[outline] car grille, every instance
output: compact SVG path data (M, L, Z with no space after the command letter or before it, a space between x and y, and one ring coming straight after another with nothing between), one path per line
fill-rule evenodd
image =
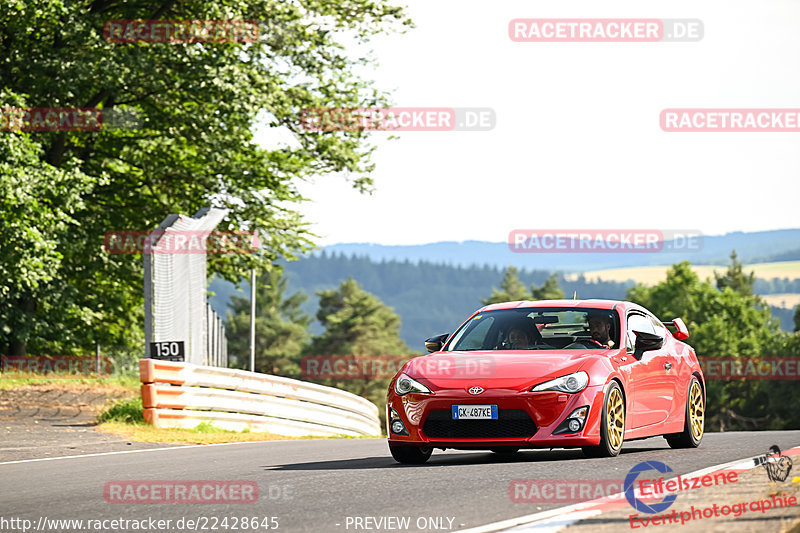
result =
M533 436L537 429L535 424L526 411L522 410L498 410L498 420L453 420L451 412L446 410L436 410L429 413L423 427L423 432L430 438L467 439L516 438L525 438Z

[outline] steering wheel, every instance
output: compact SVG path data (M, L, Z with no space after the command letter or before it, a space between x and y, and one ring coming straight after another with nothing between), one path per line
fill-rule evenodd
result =
M514 349L518 350L541 349L552 349L552 346L548 345L541 339L534 339L534 341L526 346L522 347L511 348L511 344L506 340L501 341L495 348L497 350L507 350Z
M607 345L603 345L598 341L592 338L582 339L576 341L572 344L579 344L577 343L583 344L588 348L592 348L611 349L611 344ZM611 341L608 342L611 343Z

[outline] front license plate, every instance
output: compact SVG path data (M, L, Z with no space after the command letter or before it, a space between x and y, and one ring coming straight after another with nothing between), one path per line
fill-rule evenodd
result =
M452 405L452 417L454 420L463 419L498 419L498 414L497 405Z

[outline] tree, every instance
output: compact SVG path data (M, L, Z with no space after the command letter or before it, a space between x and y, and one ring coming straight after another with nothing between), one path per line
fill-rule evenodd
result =
M60 297L75 291L57 277L64 253L62 242L69 241L72 229L77 223L74 213L85 206L81 195L92 187L92 179L79 171L73 163L55 169L39 160L39 146L27 137L0 132L0 353L16 354L23 350L27 339L49 335L66 345L84 338L82 329L91 319L91 315L66 303L64 308L54 308ZM49 320L54 315L69 315L71 328L62 322ZM33 296L46 292L52 297L46 301L37 303ZM42 318L36 321L27 320L34 313ZM67 348L52 353L68 353Z
M652 287L636 286L629 290L628 299L642 305L664 320L681 317L691 332L690 343L702 354L712 356L757 356L779 328L771 317L769 309L759 306L759 300L754 296L745 296L727 287L722 292L709 283L701 282L688 261L674 265L668 270L666 280Z
M531 293L534 300L543 300L562 299L566 296L559 286L558 277L557 273L553 273L544 283L541 287L537 288L535 284L531 284Z
M259 275L256 284L255 355L255 371L289 377L300 377L299 359L303 349L309 339L308 329L311 319L300 307L308 298L304 292L298 291L287 297L288 278L284 277L279 269L274 268ZM250 314L251 304L249 298L232 296L232 311L228 312L226 331L229 353L233 358L233 366L249 370L250 336Z
M305 353L311 355L338 356L371 356L381 358L382 362L413 357L408 347L401 339L399 335L401 323L399 316L375 296L363 290L355 280L348 278L336 289L318 291L319 298L319 309L316 317L326 329L320 336L314 338ZM385 401L386 392L391 376L371 379L333 379L315 380L324 384L346 390L362 396L379 405Z
M719 290L723 290L728 286L734 291L744 296L749 296L753 295L753 289L755 282L755 274L752 270L747 276L743 271L743 265L738 259L737 253L734 249L729 257L731 261L724 275L720 275L715 270L714 274L716 281L716 285Z
M629 291L628 299L645 307L662 319L683 318L691 336L686 342L694 347L701 362L707 357L744 357L751 358L778 354L787 341L767 307L762 306L758 297L737 292L728 284L721 291L710 283L700 281L687 261L672 266L668 271L666 280L652 287L636 286ZM758 419L768 418L770 427L779 428L787 420L791 423L800 421L794 414L781 416L795 417L785 419L775 416L776 410L771 408L787 402L797 395L797 391L789 393L767 381L707 381L707 400L708 427L735 429L737 425L725 426L722 421L730 418L726 414L732 412L741 418Z
M800 305L799 305L795 308L795 312L793 317L794 323L794 332L800 332Z
M372 146L364 131L308 132L303 126L303 109L326 107L356 108L387 105L385 95L356 73L370 61L353 52L352 42L367 43L374 34L402 29L411 24L402 11L385 0L345 0L285 2L278 0L238 0L206 2L88 0L84 2L47 0L3 1L0 17L0 107L98 108L107 116L113 111L137 112L141 128L43 132L3 131L0 150L7 164L0 166L0 217L4 222L4 242L21 243L20 254L0 254L0 273L20 268L15 275L3 278L0 312L0 348L20 355L32 350L53 353L86 350L97 340L141 350L142 265L141 256L107 255L101 247L107 231L153 229L169 213L193 213L206 205L231 209L220 230L255 230L262 234L263 254L235 254L210 258L210 269L233 282L255 265L266 270L278 256L289 257L311 245L311 234L291 205L302 200L294 183L309 176L342 173L360 190L369 190ZM103 38L104 24L111 20L151 19L170 20L270 20L255 43L113 43ZM265 116L269 133L281 132L292 141L263 148L255 142L253 130L258 115ZM13 191L33 175L36 179L18 198ZM42 217L39 223L24 220L27 213Z
M375 296L363 290L355 280L348 278L336 289L318 291L319 298L319 308L316 317L326 329L321 335L313 339L310 351L316 354L335 355L400 355L410 352L408 348L399 336L401 321L398 315Z
M493 287L491 296L480 301L485 305L512 301L531 300L564 299L564 292L560 289L558 279L558 274L554 273L548 277L541 287L537 287L536 284L532 284L529 293L524 284L519 277L519 270L513 266L509 266L506 270L499 290Z
M484 305L512 301L525 300L529 299L530 295L525 286L518 277L519 270L513 266L509 266L506 270L503 279L500 284L500 289L494 288L490 297L480 300Z

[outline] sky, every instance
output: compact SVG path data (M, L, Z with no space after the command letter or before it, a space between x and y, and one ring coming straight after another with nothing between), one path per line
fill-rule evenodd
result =
M487 107L495 110L496 124L492 131L403 131L391 142L386 132L375 132L375 193L359 194L340 176L321 176L298 187L311 201L299 207L323 245L365 241L389 245L474 240L502 242L513 229L653 228L698 230L708 235L800 227L800 132L663 132L658 117L665 108L800 108L800 1L631 1L627 2L537 1L414 0L404 4L417 27L407 33L378 37L372 45L380 66L368 73L399 107ZM509 21L518 18L620 18L701 19L704 37L698 42L580 43L513 42L508 35Z

